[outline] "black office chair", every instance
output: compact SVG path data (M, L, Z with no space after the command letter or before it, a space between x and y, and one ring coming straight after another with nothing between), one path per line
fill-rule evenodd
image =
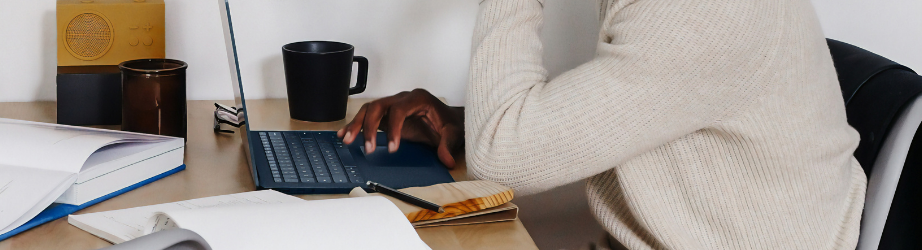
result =
M918 129L922 119L922 77L910 69L878 55L852 45L831 39L827 39L845 101L848 122L860 133L861 141L854 154L868 176L868 186L858 245L858 250L891 249L918 249L922 244L922 197L922 185L918 180L922 173L922 131Z

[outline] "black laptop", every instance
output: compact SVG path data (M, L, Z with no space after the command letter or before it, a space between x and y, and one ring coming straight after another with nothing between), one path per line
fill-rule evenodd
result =
M388 153L386 135L378 131L376 140L379 144L373 154L366 155L363 143L344 144L336 135L335 131L260 131L250 130L247 120L247 112L235 44L231 14L231 0L222 0L221 13L225 36L225 41L237 109L244 124L241 128L242 139L257 189L272 189L291 194L322 193L347 193L355 187L367 188L364 182L373 181L395 188L426 186L454 181L445 167L438 159L435 150L425 145L407 141L401 141L399 150L394 153ZM354 140L361 143L365 139L360 135Z

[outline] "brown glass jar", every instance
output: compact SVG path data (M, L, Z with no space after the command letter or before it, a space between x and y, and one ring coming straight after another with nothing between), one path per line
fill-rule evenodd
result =
M119 66L122 76L122 130L127 131L172 136L186 138L186 70L188 66L184 61L168 59L140 59L123 62Z

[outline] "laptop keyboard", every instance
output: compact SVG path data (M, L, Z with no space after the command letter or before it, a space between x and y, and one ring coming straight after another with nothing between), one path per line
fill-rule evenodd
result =
M286 131L284 132L258 132L259 136L275 182L298 183L353 183L360 184L365 182L354 161L348 149L334 133L328 132L306 132Z

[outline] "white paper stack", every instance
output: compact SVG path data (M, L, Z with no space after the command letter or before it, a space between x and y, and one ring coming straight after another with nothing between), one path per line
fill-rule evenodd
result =
M150 206L80 215L70 215L69 223L88 232L114 243L120 243L162 230L173 228L184 228L195 232L202 236L213 249L430 249L419 237L414 228L394 204L382 197L368 197L307 201L271 190L266 190L204 198Z

